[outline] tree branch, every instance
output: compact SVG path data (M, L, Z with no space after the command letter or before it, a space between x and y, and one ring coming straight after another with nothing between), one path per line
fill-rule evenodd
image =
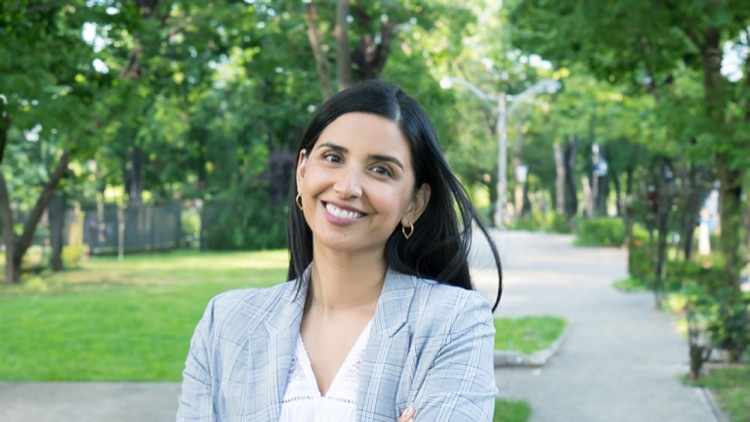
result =
M16 257L23 255L30 245L36 227L49 203L57 187L68 169L68 165L70 161L70 155L68 151L64 151L58 162L56 167L46 184L44 186L42 192L39 197L26 222L21 236L18 240L14 253Z
M331 97L333 93L331 83L330 73L328 68L319 33L316 20L316 7L310 2L306 8L306 12L305 16L308 28L307 32L308 38L312 48L314 57L316 62L323 99L326 100Z
M339 82L339 92L351 86L353 78L352 77L351 55L349 39L348 22L348 18L350 7L349 0L338 0L336 11L336 23L334 32L336 41L336 61L338 70Z
M691 40L695 47L702 51L704 47L704 43L701 42L700 38L696 32L691 28L682 28L687 37Z
M376 53L372 62L372 67L375 75L379 75L385 66L389 53L391 43L393 39L394 29L394 24L388 21L381 24L381 41L377 48Z

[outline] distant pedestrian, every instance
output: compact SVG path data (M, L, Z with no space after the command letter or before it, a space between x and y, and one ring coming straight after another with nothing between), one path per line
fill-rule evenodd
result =
M335 95L320 108L301 139L290 198L288 236L290 253L289 282L269 288L225 292L212 300L196 329L186 363L177 419L181 421L423 421L492 421L496 390L493 365L494 329L491 307L473 288L467 259L473 220L488 239L498 268L498 302L502 291L500 262L497 251L460 183L451 172L437 142L433 126L418 103L393 84L382 82L363 82Z

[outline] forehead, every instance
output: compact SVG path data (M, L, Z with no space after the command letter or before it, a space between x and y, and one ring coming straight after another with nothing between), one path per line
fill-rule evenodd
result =
M391 155L398 155L408 162L411 155L408 141L401 130L397 123L392 120L382 116L369 113L353 112L340 115L322 131L316 145L323 143L334 143L343 146L352 151L363 151L369 153L387 153Z

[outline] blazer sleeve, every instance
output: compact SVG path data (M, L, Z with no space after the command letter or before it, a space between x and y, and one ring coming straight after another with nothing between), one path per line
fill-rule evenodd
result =
M452 320L447 334L421 385L414 404L416 411L415 421L471 421L475 422L492 421L497 390L494 372L494 337L495 331L492 313L488 303L477 292L466 292L464 306L454 306Z
M179 399L176 421L198 421L205 422L217 420L213 399L213 392L214 384L210 368L212 335L214 328L214 313L216 298L213 298L209 303L193 334L183 373L182 389Z

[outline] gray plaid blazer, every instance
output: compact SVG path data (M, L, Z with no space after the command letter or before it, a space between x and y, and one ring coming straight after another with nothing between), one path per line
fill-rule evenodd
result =
M492 421L496 391L493 362L494 332L493 318L488 302L476 292L442 284L389 270L377 306L360 373L357 409L357 421L396 422L399 415L408 407L416 408L416 421ZM238 290L221 294L211 300L194 333L186 363L177 415L177 421L278 421L307 293L307 283L286 282L270 288Z

